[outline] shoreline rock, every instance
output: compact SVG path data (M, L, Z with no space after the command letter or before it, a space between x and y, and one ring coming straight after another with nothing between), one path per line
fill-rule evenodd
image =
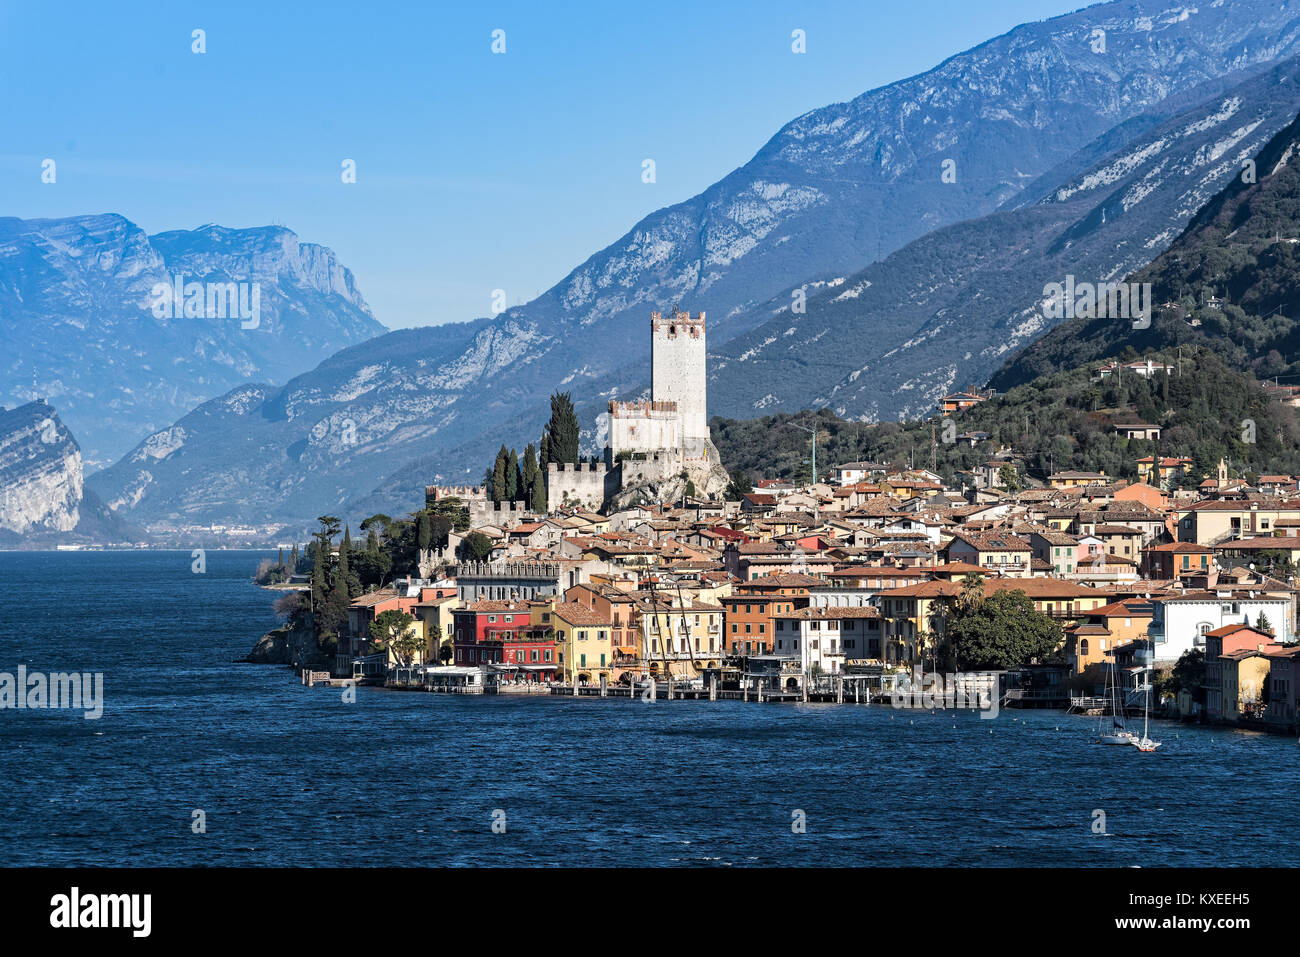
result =
M320 647L312 630L286 623L264 634L242 662L254 664L289 665L299 672L307 668L314 670L332 670L333 663Z

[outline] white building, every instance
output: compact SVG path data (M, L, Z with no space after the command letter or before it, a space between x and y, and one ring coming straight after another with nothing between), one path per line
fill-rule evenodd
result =
M803 672L808 675L816 668L827 674L843 673L845 661L879 658L881 654L881 621L879 609L872 607L810 607L774 616L773 654L778 657L798 661Z
M1225 625L1242 623L1254 626L1262 612L1279 642L1288 643L1292 640L1289 599L1255 591L1231 590L1220 589L1215 591L1201 591L1154 599L1154 617L1148 628L1148 637L1153 641L1155 662L1175 662L1184 652L1192 649L1205 650L1205 633Z

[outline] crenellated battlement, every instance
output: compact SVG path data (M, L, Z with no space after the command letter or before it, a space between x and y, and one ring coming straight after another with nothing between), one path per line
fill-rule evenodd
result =
M486 497L486 488L482 486L460 485L445 486L427 485L425 489L426 500L433 501L453 497L463 499L482 499Z
M563 474L577 474L586 473L594 475L603 475L607 469L606 463L602 462L556 463L552 462L547 465L548 474L554 473Z
M652 336L662 336L670 339L683 335L702 340L705 334L705 312L701 312L694 316L688 311L678 310L668 316L657 312L651 312Z
M611 400L609 404L609 412L611 416L623 418L635 417L650 418L672 418L677 416L678 410L676 401L633 400L625 401Z

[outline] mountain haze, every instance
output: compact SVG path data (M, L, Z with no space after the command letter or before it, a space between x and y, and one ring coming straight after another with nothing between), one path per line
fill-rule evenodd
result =
M150 235L120 215L97 215L45 220L0 219L0 345L4 374L0 381L0 403L22 403L38 395L50 398L84 446L87 466L110 464L152 431L170 423L202 402L252 379L285 381L344 347L386 332L358 292L352 274L323 246L301 242L291 231L278 227L236 229L212 226ZM191 283L242 282L259 285L259 312L257 328L245 328L240 318L158 318L153 311L155 284L171 287L178 276Z

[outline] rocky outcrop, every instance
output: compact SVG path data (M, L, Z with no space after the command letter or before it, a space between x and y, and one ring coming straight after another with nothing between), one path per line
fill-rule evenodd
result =
M44 532L72 532L81 520L80 509L83 493L82 459L78 445L47 402L37 401L6 412L0 409L0 530L26 536Z
M703 461L695 459L688 460L681 473L652 480L633 482L614 495L607 508L617 510L640 505L679 501L692 490L696 496L713 496L721 494L730 482L730 477L721 463L721 456L711 439L706 442L706 457ZM623 468L629 468L625 462Z
M39 400L8 411L0 409L0 546L46 548L59 544L128 543L143 541L144 533L110 511L92 492L84 487L82 456L77 442L50 404Z
M262 636L244 661L255 664L268 664L289 665L297 671L310 670L331 670L333 662L318 645L314 632L310 627L301 626L296 627L289 622Z

